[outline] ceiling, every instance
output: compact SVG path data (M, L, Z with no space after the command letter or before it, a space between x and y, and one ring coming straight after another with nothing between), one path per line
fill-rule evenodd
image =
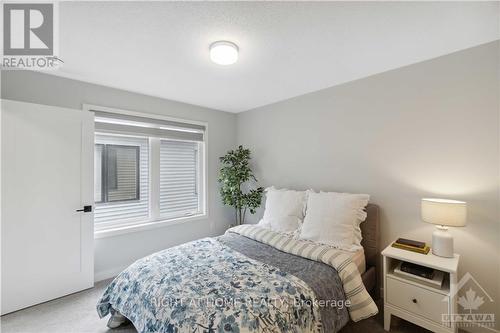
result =
M231 112L239 112L453 52L499 39L499 2L493 2L297 2L60 2L60 57L64 62L63 68L53 74L164 98ZM216 40L234 41L240 48L240 60L232 66L221 66L209 62L208 46Z

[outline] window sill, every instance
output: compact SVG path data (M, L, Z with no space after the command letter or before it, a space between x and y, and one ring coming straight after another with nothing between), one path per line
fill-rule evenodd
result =
M132 225L117 225L110 227L100 229L94 231L94 239L98 239L110 237L148 230L189 222L194 221L205 219L208 217L206 213L202 214L196 215L191 216L168 219L163 220L153 221L138 222Z

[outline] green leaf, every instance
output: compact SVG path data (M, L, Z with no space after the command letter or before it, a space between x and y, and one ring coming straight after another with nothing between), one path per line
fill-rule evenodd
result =
M234 207L236 211L236 223L243 223L244 213L248 208L251 214L255 213L257 208L261 205L262 197L264 189L261 186L256 189L250 189L244 193L243 188L249 188L251 182L258 182L250 167L251 151L240 145L236 150L230 150L223 156L219 158L221 165L218 178L220 185L220 192L223 204Z

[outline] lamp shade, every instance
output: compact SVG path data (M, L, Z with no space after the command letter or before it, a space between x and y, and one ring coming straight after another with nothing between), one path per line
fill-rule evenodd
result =
M421 202L421 211L422 221L439 225L460 227L466 225L466 217L467 213L466 202L453 200L429 198L424 198Z

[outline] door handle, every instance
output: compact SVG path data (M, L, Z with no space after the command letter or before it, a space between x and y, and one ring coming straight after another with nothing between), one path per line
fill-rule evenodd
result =
M81 209L77 209L76 212L92 212L92 206L90 205L86 205Z

